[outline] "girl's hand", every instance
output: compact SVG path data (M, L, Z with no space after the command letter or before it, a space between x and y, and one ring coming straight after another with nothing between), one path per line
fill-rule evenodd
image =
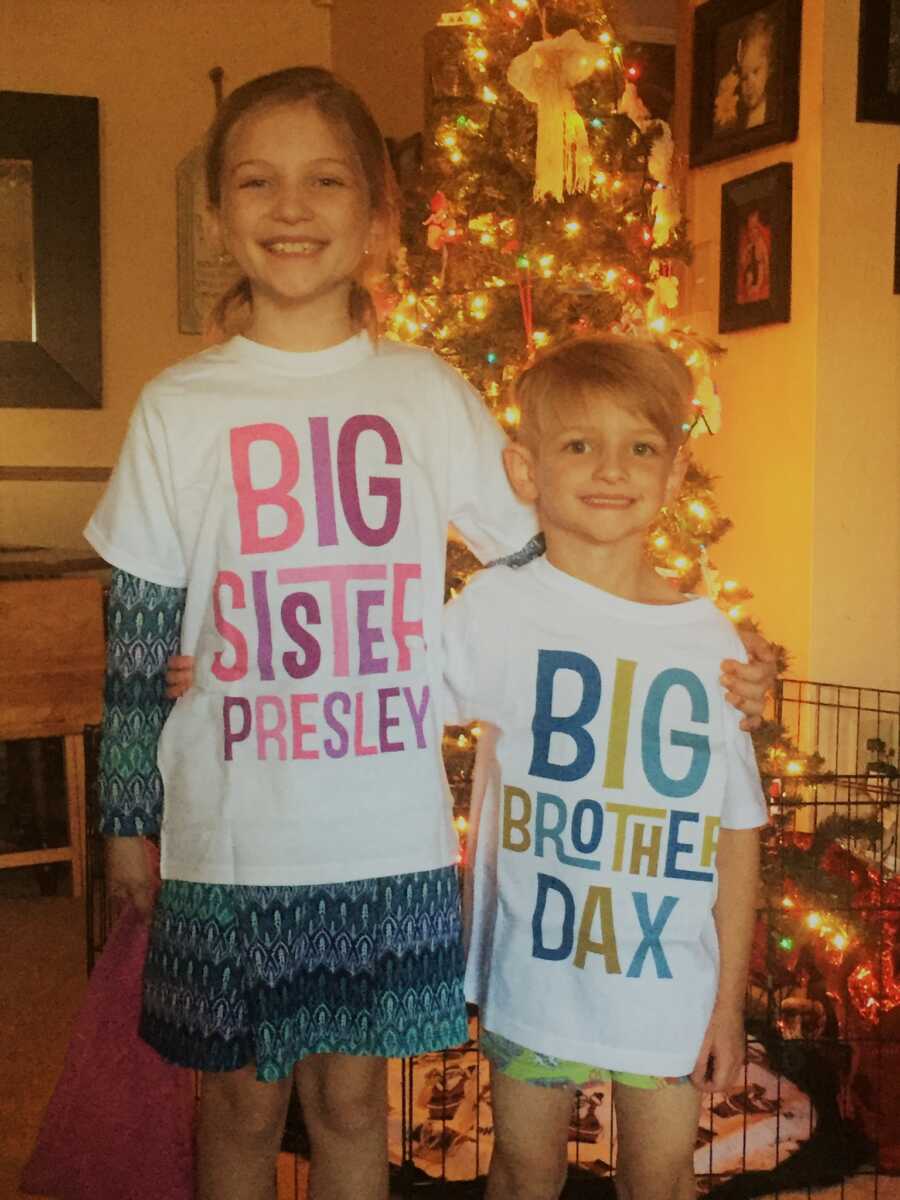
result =
M170 699L176 699L187 692L193 686L193 677L194 657L187 655L174 655L167 661L166 672L166 697Z
M134 904L145 921L149 922L155 902L158 884L150 865L144 838L138 836L106 837L106 875L108 894L116 906L120 907L129 901Z
M767 695L773 688L777 675L776 651L768 641L757 633L746 631L738 632L749 656L747 664L734 660L724 660L721 664L722 675L720 681L726 690L726 699L746 715L740 726L744 731L752 731L760 726Z
M739 1008L723 1010L714 1007L691 1078L695 1086L704 1093L721 1092L727 1090L736 1080L745 1058L745 1045L743 1011Z

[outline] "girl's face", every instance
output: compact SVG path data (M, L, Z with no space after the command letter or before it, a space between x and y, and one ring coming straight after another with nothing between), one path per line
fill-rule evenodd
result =
M349 135L344 135L309 102L294 102L258 109L243 116L228 134L223 162L220 209L211 215L222 241L251 283L253 298L253 335L264 341L274 321L283 335L286 323L302 317L303 337L329 345L353 333L348 306L350 289L373 230L368 189Z

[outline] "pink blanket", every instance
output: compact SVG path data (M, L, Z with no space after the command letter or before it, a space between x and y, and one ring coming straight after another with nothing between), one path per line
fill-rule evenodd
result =
M131 905L118 920L89 981L85 1001L77 1017L61 1076L46 1111L34 1152L22 1175L22 1191L70 1200L192 1200L192 1130L194 1099L191 1072L168 1065L137 1036L142 979L149 929Z

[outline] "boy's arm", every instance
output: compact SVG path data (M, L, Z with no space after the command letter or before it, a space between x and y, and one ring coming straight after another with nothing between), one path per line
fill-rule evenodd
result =
M744 1013L746 985L757 912L759 877L759 829L720 829L717 851L718 893L714 911L720 958L718 991L703 1043L691 1079L704 1092L723 1091L734 1080L744 1060Z

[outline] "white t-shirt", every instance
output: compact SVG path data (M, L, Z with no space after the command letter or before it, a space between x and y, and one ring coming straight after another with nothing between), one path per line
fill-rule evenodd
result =
M474 857L475 895L466 995L481 1007L482 1025L538 1052L621 1071L668 1076L689 1074L695 1063L716 993L718 956L712 909L716 893L715 848L718 827L738 829L764 825L766 812L752 746L718 681L722 657L743 657L743 648L728 620L705 598L664 606L637 604L603 592L539 559L515 571L501 566L482 572L445 611L446 720L489 719L496 727L496 769L484 796Z
M452 522L483 561L519 549L535 532L534 514L513 497L501 466L502 433L476 394L455 371L428 352L390 342L373 343L365 334L319 353L282 352L239 337L164 371L143 391L112 479L85 533L107 562L152 582L187 588L181 650L196 657L193 689L176 704L161 737L159 759L165 790L162 848L162 876L192 881L247 884L338 882L446 866L458 854L441 757L441 616L447 525Z

